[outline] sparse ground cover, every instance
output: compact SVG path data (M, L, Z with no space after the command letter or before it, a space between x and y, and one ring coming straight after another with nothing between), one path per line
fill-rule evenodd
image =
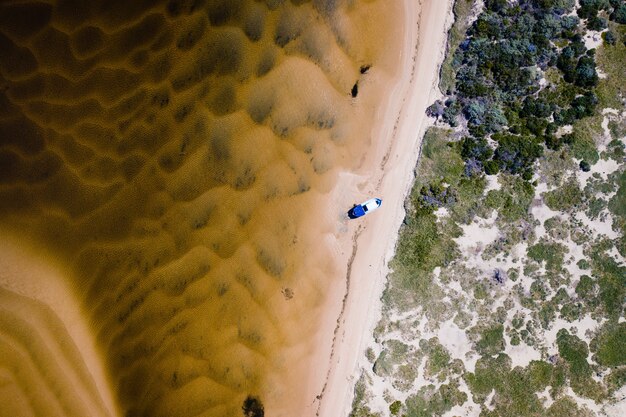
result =
M597 84L584 86L564 79L564 69L548 66L537 90L525 92L529 109L542 103L552 109L539 136L528 127L539 121L506 112L507 124L491 133L480 132L461 114L452 125L444 116L425 136L415 184L405 204L407 211L383 299L383 312L365 357L352 408L352 417L394 416L619 416L626 414L626 321L624 317L626 287L626 26L620 22L623 2L586 0L578 2L554 1L516 3L541 4L562 9L560 15L575 18L577 23L550 41L557 59L569 45L579 49L580 43L595 48L595 53L581 52L580 56L593 57L598 66ZM459 0L455 7L456 22L448 41L463 44L465 29L474 34L479 23L486 32L495 23L493 8L515 7L505 1L470 2ZM586 115L549 129L558 108L592 93L596 102ZM448 58L442 70L442 86L452 91L459 64ZM509 129L512 120L520 131Z

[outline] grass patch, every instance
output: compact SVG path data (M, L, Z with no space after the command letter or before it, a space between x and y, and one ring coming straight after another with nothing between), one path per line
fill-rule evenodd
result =
M604 243L599 243L594 245L591 257L592 271L594 275L598 277L597 282L599 289L599 299L605 310L608 317L616 319L623 314L624 304L624 299L626 296L626 267L618 265L613 258L607 255L606 251L612 247L612 243L609 240Z
M598 345L596 360L599 364L610 367L615 367L623 365L626 365L626 323L623 322L616 325L614 324L610 324L605 327L594 343Z
M589 412L585 409L579 408L575 401L569 397L563 397L556 400L549 408L546 415L548 417L562 417L566 416L571 417L589 417Z
M559 355L569 364L569 368L572 378L579 379L585 378L591 376L591 368L586 360L589 352L587 344L576 336L570 334L566 329L561 329L557 335L557 343L559 351Z
M482 357L477 361L475 373L467 373L465 378L473 395L474 402L484 404L488 395L495 390L493 401L493 411L482 408L481 416L515 417L520 416L536 416L543 415L545 410L535 392L545 389L548 385L557 386L559 382L555 378L554 367L546 362L536 361L531 362L528 367L511 369L510 364L510 358L502 353L496 357Z
M572 152L575 158L585 161L593 165L599 160L595 139L603 133L601 125L602 120L602 116L595 116L576 121L573 125L573 142L571 145Z
M531 184L517 176L506 174L502 174L500 180L502 186L500 190L493 190L489 191L486 197L485 204L498 212L498 219L504 222L514 222L521 219L527 215L534 195L534 190Z
M544 202L549 208L555 211L568 211L577 208L583 201L584 194L580 189L576 180L572 178L560 187L554 190L546 192L543 195Z
M446 57L442 65L440 75L440 82L439 87L442 92L453 91L455 87L456 70L453 65L454 56L459 45L466 35L466 32L469 26L467 23L472 7L472 0L457 0L454 5L453 11L455 19L453 24L448 33Z
M411 221L402 228L395 255L390 264L394 272L390 275L391 287L384 291L394 293L384 295L385 299L397 301L395 297L400 296L399 292L410 291L406 295L415 300L428 300L433 294L433 283L431 276L433 269L438 266L443 266L455 258L458 251L454 242L450 238L446 238L440 231L434 214L420 213L414 215Z
M576 394L599 401L602 400L605 394L601 386L591 378L592 373L592 369L590 365L587 361L589 350L587 344L575 335L571 335L567 330L561 329L557 334L557 344L561 358L567 362L568 366L568 373L571 388Z
M596 56L596 61L600 69L607 74L606 78L600 79L596 90L601 107L622 108L621 98L626 97L626 67L623 62L626 62L626 47L621 41L612 46L605 45L597 49ZM624 25L618 25L613 22L609 22L609 29L615 33L621 32L622 40L624 36Z
M426 132L423 141L423 145L421 157L416 173L416 184L425 185L435 182L445 182L449 184L456 184L459 180L464 168L464 163L453 142L449 142L448 137L452 131L448 129L444 129L435 127L431 127Z
M420 347L424 352L427 357L426 365L425 369L427 377L430 376L435 376L448 369L451 359L450 355L446 348L440 344L437 338L432 338L427 341L424 340L420 342Z
M617 183L618 187L616 194L612 197L608 204L608 208L613 214L622 218L622 220L626 221L626 171L623 171L619 176Z
M395 255L390 264L393 270L383 296L386 305L402 308L407 308L418 302L423 302L437 296L440 292L433 283L431 275L434 267L447 265L458 256L458 250L452 238L459 236L461 231L450 218L439 222L433 212L434 206L424 206L421 199L436 197L444 191L449 192L452 202L458 197L462 200L472 187L460 180L464 164L455 147L450 145L445 136L450 132L445 129L432 128L427 131L424 140L422 156L416 169L417 175L410 197L410 206L407 211L404 224L401 229ZM429 190L438 190L442 192L426 195L423 190L425 185L430 185ZM447 188L442 187L443 183L449 184ZM456 203L451 203L453 211Z
M615 195L611 199L608 204L609 210L614 214L616 223L621 232L621 235L617 244L617 248L622 256L626 257L626 171L622 171L619 175L617 182L618 189Z
M352 410L349 417L380 417L380 413L373 413L370 409L366 404L368 399L368 395L367 386L369 381L365 374L362 374L355 386L354 396L352 404Z

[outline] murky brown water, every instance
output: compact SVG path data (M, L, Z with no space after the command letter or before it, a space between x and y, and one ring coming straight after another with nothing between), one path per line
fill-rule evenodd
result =
M253 395L266 405L266 415L288 415L309 399L298 398L297 377L289 373L310 355L305 346L320 324L314 318L326 299L328 283L339 278L330 248L320 243L320 236L334 232L338 214L324 204L340 170L355 169L371 142L371 121L377 98L365 98L368 73L360 74L366 65L390 73L400 46L397 28L399 1L375 0L280 1L223 0L211 1L61 1L0 3L0 231L43 251L69 270L66 278L94 334L119 409L127 416L237 416L246 398ZM80 415L85 412L64 383L64 367L45 355L46 343L37 343L47 326L62 326L53 309L38 305L43 320L26 326L22 322L30 310L14 307L33 303L8 290L1 290L0 383L11 396L0 415L42 415ZM55 336L67 347L66 360L81 369L90 367L61 330ZM18 366L25 357L35 358L32 366ZM80 375L89 386L89 371Z

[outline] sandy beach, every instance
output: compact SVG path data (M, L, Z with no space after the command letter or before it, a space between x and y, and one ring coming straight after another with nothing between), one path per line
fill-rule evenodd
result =
M374 135L377 139L358 175L344 175L336 189L334 201L337 206L346 207L366 196L379 196L384 200L382 210L362 220L348 223L348 232L344 233L336 245L338 255L348 259L346 274L340 305L328 311L340 311L336 320L329 318L325 322L333 325L333 344L328 367L319 366L313 378L318 378L326 371L323 387L316 402L306 414L332 417L349 415L359 361L363 356L365 344L380 313L380 298L388 270L387 264L393 254L398 230L404 217L403 203L411 184L423 134L429 122L424 111L440 94L437 87L439 67L444 57L447 31L452 22L452 1L429 1L417 2L408 0L404 2L404 36L399 79L387 102L381 106L376 118Z

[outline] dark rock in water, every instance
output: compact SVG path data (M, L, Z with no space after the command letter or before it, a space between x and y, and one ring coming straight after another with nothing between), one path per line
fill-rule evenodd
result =
M500 284L503 284L506 279L506 274L503 270L499 269L496 269L493 276L494 280Z
M366 74L368 72L371 67L370 65L365 65L360 67L360 73L362 74Z
M257 397L249 396L244 401L242 408L244 417L264 417L264 407L260 400Z
M358 82L354 84L351 91L351 95L353 98L357 97L358 93Z

